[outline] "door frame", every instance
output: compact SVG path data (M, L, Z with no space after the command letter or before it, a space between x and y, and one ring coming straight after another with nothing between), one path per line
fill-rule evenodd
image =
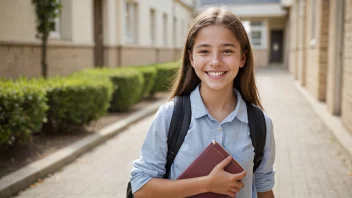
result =
M103 0L93 0L93 26L94 46L94 63L95 67L102 67L104 64L104 52L103 33L104 29L103 24ZM96 34L99 32L101 32L100 39L97 38L99 35ZM97 24L99 23L99 19L101 24Z

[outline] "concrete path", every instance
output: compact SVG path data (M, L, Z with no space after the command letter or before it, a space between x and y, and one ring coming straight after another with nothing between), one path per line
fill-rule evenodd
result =
M276 176L275 195L280 198L352 198L352 158L340 145L318 116L314 112L308 102L296 89L291 76L286 70L274 68L262 69L258 71L257 82L265 109L273 119L277 153L275 167L277 172ZM20 198L124 198L132 161L139 157L139 151L147 129L153 117L149 116L129 128L104 144L79 158L74 162L53 175L35 184L16 197Z

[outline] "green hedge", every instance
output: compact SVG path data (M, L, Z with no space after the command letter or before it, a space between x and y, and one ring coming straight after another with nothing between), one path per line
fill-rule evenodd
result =
M157 69L155 67L151 66L137 66L133 68L135 68L141 72L143 76L144 80L144 85L141 94L141 98L146 97L144 96L149 96L154 85L156 78L157 73Z
M47 100L45 96L45 92L42 88L32 81L23 80L21 79L16 82L8 81L0 82L0 145L5 145L12 144L16 142L27 142L30 140L30 136L31 132L35 131L39 131L41 129L42 123L45 119L48 107L46 103Z
M49 110L47 115L48 121L44 126L44 131L62 132L71 128L85 124L87 124L91 121L95 120L105 115L108 109L111 99L112 92L114 91L113 85L108 78L90 78L78 75L74 77L55 77L42 82L46 90L46 94L48 99Z
M158 64L154 66L157 68L157 75L154 86L153 87L151 93L153 94L157 92L167 91L171 90L170 89L172 81L176 74L180 66L179 65L177 62L170 62L168 63Z
M128 110L141 99L141 92L143 88L144 84L144 79L142 73L134 68L123 67L121 68L111 68L93 69L83 70L83 74L99 76L105 76L110 78L114 85L118 87L114 92L111 102L110 111L118 111L123 112Z

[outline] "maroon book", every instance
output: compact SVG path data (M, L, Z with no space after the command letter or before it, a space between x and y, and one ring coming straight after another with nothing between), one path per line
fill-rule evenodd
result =
M223 147L214 140L210 144L196 159L177 179L185 179L199 177L209 175L213 168L222 161L230 155ZM241 172L244 170L240 164L232 158L232 161L223 169L230 173L236 174ZM218 193L206 192L208 193L197 194L199 195L192 196L192 198L224 198L228 197L227 195L217 194Z

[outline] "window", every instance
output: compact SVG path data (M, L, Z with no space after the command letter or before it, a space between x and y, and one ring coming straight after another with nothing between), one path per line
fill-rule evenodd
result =
M127 1L125 6L125 18L126 26L125 39L127 42L128 43L136 43L136 39L137 21L137 4L133 2Z
M60 39L61 37L61 14L59 14L59 15L55 20L54 30L50 32L49 38L56 39ZM61 0L56 0L59 1L61 3L62 3Z
M155 45L156 34L155 36L156 32L156 22L155 11L156 10L152 9L150 11L150 35L151 45L155 46L153 45Z
M264 21L243 21L243 24L246 30L252 45L255 48L264 48L265 46L265 26L263 22Z
M311 45L315 45L316 39L316 26L315 28L316 24L315 22L316 20L316 2L317 1L313 0L310 2L312 3L311 8Z
M174 17L173 22L173 39L174 43L173 43L175 48L176 47L177 47L178 42L177 39L178 34L177 31L177 21L176 17Z
M163 16L163 32L164 34L163 37L164 35L163 39L163 43L164 47L167 47L168 45L168 29L167 25L168 23L168 17L166 13L164 13Z

